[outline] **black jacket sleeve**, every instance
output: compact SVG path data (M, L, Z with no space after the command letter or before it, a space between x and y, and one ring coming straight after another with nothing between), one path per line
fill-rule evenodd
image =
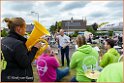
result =
M38 49L36 47L32 47L31 51L28 52L27 48L22 44L24 43L20 43L15 46L14 54L14 58L18 65L21 67L25 68L29 66L30 64L31 66L31 63L33 60Z

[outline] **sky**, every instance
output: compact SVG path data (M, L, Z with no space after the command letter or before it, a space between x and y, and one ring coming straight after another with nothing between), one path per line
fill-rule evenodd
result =
M97 23L99 24L103 22L108 22L110 23L119 22L123 20L123 1L1 1L1 20L6 17L10 18L15 17L20 17L24 18L27 24L31 24L33 21L34 20L38 20L38 14L39 16L39 22L47 28L48 28L52 25L54 25L56 21L69 20L70 20L72 16L74 20L78 19L82 19L81 20L86 18L87 20L87 25L90 25L96 22ZM2 27L7 25L4 22L3 21L1 25ZM36 13L31 13L31 12L35 12Z

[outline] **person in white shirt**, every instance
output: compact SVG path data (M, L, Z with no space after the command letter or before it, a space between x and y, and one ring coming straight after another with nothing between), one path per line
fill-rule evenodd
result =
M70 62L69 57L69 47L70 41L70 37L69 37L64 34L64 30L62 29L60 29L60 34L61 35L57 36L57 38L59 42L59 44L61 48L61 58L62 66L64 66L64 54L65 54L67 62L67 65L68 67Z

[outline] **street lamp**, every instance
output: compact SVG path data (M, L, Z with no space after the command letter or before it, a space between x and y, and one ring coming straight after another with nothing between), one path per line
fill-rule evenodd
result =
M31 14L34 14L38 15L38 23L39 21L39 13L35 12L36 11L31 11Z
M69 35L69 20L68 22L68 37Z

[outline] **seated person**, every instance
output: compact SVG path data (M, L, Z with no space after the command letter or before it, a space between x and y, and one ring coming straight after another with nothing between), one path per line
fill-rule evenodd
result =
M121 54L124 55L124 52L123 47L124 49L124 44L122 44Z
M60 81L64 76L68 75L69 71L69 68L68 67L64 69L60 70L59 68L58 70L59 64L59 62L56 56L52 51L50 47L49 45L48 47L41 56L40 55L36 61L38 74L41 82L51 82Z
M98 62L98 57L99 55L97 51L89 45L86 44L86 40L84 36L78 35L77 39L76 40L77 46L78 44L78 50L77 48L76 52L74 52L71 58L70 67L72 69L76 69L76 76L74 76L71 80L71 82L91 82L92 80L92 78L89 78L85 75L88 70L93 70L93 72L96 68L97 70Z
M103 69L99 76L97 80L97 82L123 82L123 62L117 62L119 63L114 63L110 64Z
M104 68L106 66L109 64L113 63L118 62L118 60L120 56L120 55L116 49L112 47L114 47L114 40L110 39L107 39L105 42L105 49L107 49L107 51L103 56L100 62L100 66Z

